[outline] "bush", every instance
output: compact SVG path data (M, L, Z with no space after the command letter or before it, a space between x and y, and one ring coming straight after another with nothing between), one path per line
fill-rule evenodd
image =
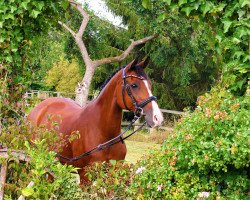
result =
M199 199L203 198L216 199L248 199L249 182L249 157L250 153L249 146L249 126L250 122L249 107L250 99L248 94L244 97L238 99L233 97L230 93L223 89L214 89L211 93L203 96L198 99L198 108L192 113L187 113L176 126L175 133L163 145L162 150L151 155L147 160L143 160L137 165L138 169L144 169L133 180L130 190L139 197L149 198L184 199Z
M133 165L128 164L121 161L110 160L110 162L98 162L94 163L90 166L87 167L87 176L89 180L88 184L83 187L84 193L84 199L115 199L119 197L119 199L125 199L125 197L128 197L129 191L128 187L131 183L132 178L134 173L133 170Z
M30 161L26 163L20 162L16 158L11 156L8 160L8 169L7 180L5 188L5 199L17 199L21 194L32 199L47 199L51 198L70 199L82 199L82 191L76 178L73 173L77 173L77 170L73 166L63 165L55 158L55 152L49 151L50 146L56 148L55 144L59 141L53 136L53 132L47 131L45 139L33 141L31 145L27 142L31 140L32 131L27 131L29 130L26 125L22 124L19 126L10 126L2 131L0 137L6 139L3 145L5 147L7 146L13 149L21 149L30 157ZM31 181L34 182L34 186L30 188L26 187ZM0 164L7 161L5 159L1 159ZM40 132L40 136L44 136L44 132ZM14 134L17 134L14 138ZM39 130L44 130L43 128Z

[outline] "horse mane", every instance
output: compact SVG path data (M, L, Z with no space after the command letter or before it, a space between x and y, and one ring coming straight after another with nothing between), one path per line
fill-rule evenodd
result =
M127 66L123 66L121 67L120 67L113 72L105 81L100 88L100 91L102 91L109 82L113 77L113 76L119 72L119 71L125 67ZM137 75L142 77L146 79L147 81L148 79L148 77L145 73L142 67L136 66L133 68L133 71L135 71Z
M121 66L123 67L120 67L113 72L105 81L100 88L100 91L104 90L103 89L113 77L116 73L117 73L126 66Z

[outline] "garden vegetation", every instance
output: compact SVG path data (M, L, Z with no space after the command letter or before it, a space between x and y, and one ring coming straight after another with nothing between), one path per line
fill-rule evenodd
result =
M114 13L121 16L127 29L119 29L98 18L91 22L87 31L86 43L93 58L103 55L113 55L128 44L129 38L141 38L149 34L158 33L158 37L153 41L135 49L136 54L151 56L151 67L148 72L153 78L155 92L159 97L159 103L163 108L181 109L187 106L192 106L176 124L173 133L169 134L159 150L155 150L148 156L140 160L135 164L112 160L108 163L95 163L89 167L86 176L90 179L83 187L79 186L75 168L61 164L51 150L60 149L60 143L64 142L56 132L57 124L49 131L42 127L33 130L26 121L26 115L35 102L23 101L22 96L28 89L58 88L60 81L52 79L50 75L60 71L58 64L62 64L70 73L83 73L85 69L72 39L56 25L58 20L66 20L74 26L81 19L68 8L68 1L10 0L0 2L0 148L20 150L29 157L29 162L22 162L11 156L7 159L0 158L1 167L8 162L8 170L4 199L16 199L21 195L28 199L198 199L249 199L250 125L250 82L249 78L250 54L250 5L249 0L214 1L190 0L142 0L138 1L126 0L105 0L110 10ZM96 90L116 66L115 63L108 68L98 68L91 90ZM72 140L77 138L77 133L67 140ZM31 180L35 184L31 187L27 187ZM45 73L50 70L45 84ZM79 79L75 75L72 85ZM74 90L65 87L62 83L64 90ZM68 71L64 70L66 77ZM66 50L61 55L61 50Z

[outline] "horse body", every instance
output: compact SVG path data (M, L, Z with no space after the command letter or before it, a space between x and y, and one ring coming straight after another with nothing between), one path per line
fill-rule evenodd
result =
M47 99L34 108L28 117L32 124L36 126L39 126L43 124L49 129L51 128L51 122L56 121L59 126L58 132L63 134L66 138L68 136L73 132L78 131L80 135L79 139L77 139L64 145L61 154L66 157L72 158L78 156L83 153L88 151L96 146L113 138L119 134L121 130L122 109L125 109L125 102L128 109L135 110L133 103L127 94L125 95L121 90L123 82L122 81L122 71L118 71L111 79L96 99L83 108L78 105L72 100L64 98L51 98ZM82 181L84 178L84 166L96 161L107 161L112 159L117 160L124 160L126 153L126 147L124 142L120 142L106 149L84 157L79 160L68 163L80 168L79 172ZM149 102L143 110L148 118L150 118L148 124L159 125L163 120L156 102ZM143 92L148 95L152 94L148 91L147 84L145 84L140 86L140 91L133 90L134 96L137 92L136 101L140 102L145 99L145 95L139 94ZM139 80L135 77L138 76L132 69L133 62L126 67L126 71L131 73L134 77L129 77L129 84L144 84ZM62 162L67 163L67 160L60 159Z

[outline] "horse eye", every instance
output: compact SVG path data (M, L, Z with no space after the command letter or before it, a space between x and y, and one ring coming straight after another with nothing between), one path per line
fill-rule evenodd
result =
M132 84L131 87L134 88L138 88L138 85L136 84Z

